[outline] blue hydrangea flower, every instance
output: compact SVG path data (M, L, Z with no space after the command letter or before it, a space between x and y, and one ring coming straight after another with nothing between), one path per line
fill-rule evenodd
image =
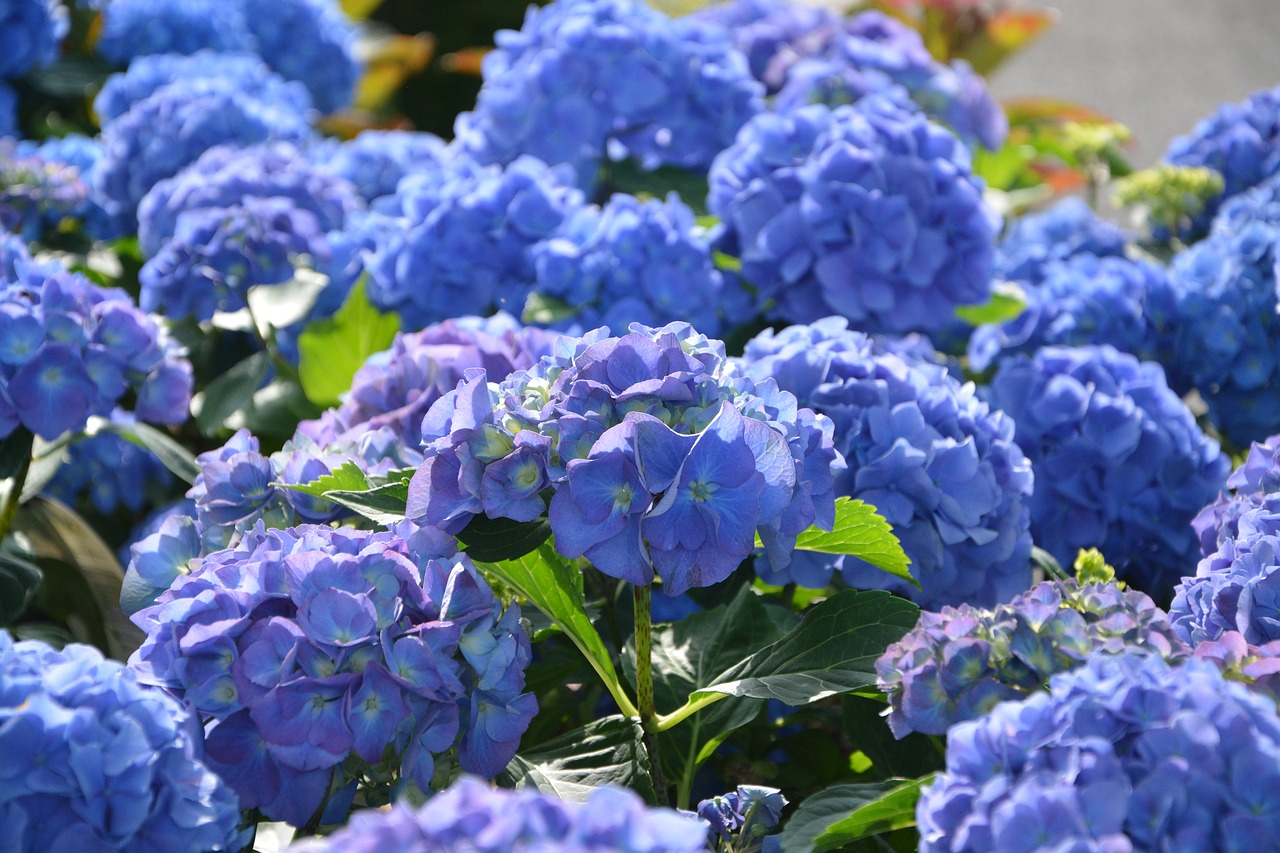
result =
M120 235L111 228L111 223L105 211L90 195L94 172L103 152L102 145L97 139L77 134L70 134L63 137L53 137L37 145L33 142L19 142L18 152L36 157L50 164L57 164L74 169L78 174L79 181L84 184L84 198L69 211L69 217L79 221L86 235L94 239L114 239ZM43 229L58 228L64 221L46 216L42 224Z
M484 163L510 163L521 155L531 155L552 164L571 165L582 188L592 188L603 163L633 158L648 170L665 165L705 170L717 153L727 147L745 121L763 108L761 87L752 79L744 57L732 48L722 30L683 19L672 19L636 0L559 0L545 7L530 7L521 31L499 31L495 36L497 48L483 60L484 83L474 112L460 114L454 130L461 147Z
M833 470L842 464L831 443L830 422L796 406L796 399L769 381L756 383L736 373L720 345L678 322L656 330L635 323L629 335L609 338L605 329L556 341L554 351L530 370L516 371L492 386L484 370L467 371L461 384L434 404L422 422L426 460L409 485L408 519L456 533L479 514L528 521L547 513L559 552L569 557L585 556L601 572L640 585L660 577L669 596L724 580L752 551L757 530L776 566L785 567L796 535L814 522L830 527L834 520ZM545 489L554 492L547 509L541 496Z
M366 202L394 194L401 179L412 172L427 172L442 175L447 161L456 154L447 148L443 140L433 134L398 131L364 130L353 139L328 147L318 146L312 157L328 171L349 181Z
M182 704L161 691L141 687L130 671L88 646L73 644L60 651L35 641L14 643L7 632L0 631L0 752L6 757L0 776L0 818L6 849L21 853L74 850L114 851L161 850L190 853L240 850L249 840L238 831L240 816L234 793L205 765L199 733Z
M1280 223L1242 217L1174 257L1170 276L1178 297L1179 325L1171 373L1177 387L1194 387L1207 404L1209 419L1231 443L1241 447L1280 431L1280 318L1278 314L1276 261L1280 254Z
M113 433L101 433L71 444L67 458L43 490L43 494L56 498L73 507L83 497L100 513L109 514L123 507L134 513L140 512L152 496L163 493L173 483L173 477L159 460L149 451ZM130 413L118 410L111 417L116 422L130 423L136 420Z
M13 88L0 79L0 139L21 136L21 131L18 125L17 116L17 95Z
M355 56L356 29L336 0L278 0L265 4L252 0L240 0L224 5L241 6L254 49L274 70L287 79L300 81L306 86L317 108L327 114L350 106L362 68Z
M500 309L519 314L536 277L531 250L537 242L551 235L582 202L581 193L564 183L563 176L536 160L523 157L507 167L478 167L462 158L443 176L428 173L411 175L403 180L387 207L395 216L390 227L376 230L376 247L366 259L370 299L379 309L397 311L405 328L418 328L452 317L473 314L486 315Z
M258 525L233 549L212 553L133 619L148 635L129 663L141 682L164 687L192 706L205 726L207 762L237 792L242 806L300 826L312 816L334 780L344 783L350 771L431 791L436 762L456 760L463 771L491 778L505 768L536 709L534 696L522 691L531 651L514 604L504 610L469 560L418 560L407 541L394 534L311 526L269 531Z
M3 0L0 4L0 78L12 78L21 76L34 67L50 63L56 58L59 47L69 32L69 18L66 8L57 0Z
M1016 422L1016 440L1033 464L1037 485L1031 503L1032 535L1037 544L1066 565L1080 548L1098 547L1125 580L1162 600L1197 550L1197 536L1189 523L1199 509L1215 497L1229 473L1229 458L1200 429L1186 405L1166 384L1162 368L1106 346L1042 348L1032 357L1020 355L1003 360L985 393L992 406L1001 409Z
M746 373L758 382L769 379L835 423L835 445L850 466L835 479L836 493L868 502L889 521L911 560L911 571L922 587L917 590L856 558L806 553L794 555L789 568L757 563L757 568L769 583L794 582L806 587L825 588L835 570L852 586L895 589L929 607L966 602L988 605L1007 600L1031 583L1029 506L1032 489L1031 465L1014 440L1014 423L977 398L971 385L962 385L940 366L890 349L849 328L841 317L812 324L765 332L747 343L743 362Z
M74 166L45 157L35 146L6 139L0 141L0 229L21 235L29 241L38 241L48 227L56 228L88 205L89 188L80 170Z
M258 55L245 52L220 52L206 49L193 53L162 53L139 56L126 71L109 76L94 101L94 110L100 122L104 125L125 114L135 104L149 97L162 87L183 80L218 78L235 84L241 92L265 100L292 106L295 112L303 116L312 110L311 96L301 84L288 80L273 72Z
M777 825L781 819L781 812L788 802L778 789L753 785L742 785L732 792L701 801L696 808L696 814L708 823L712 832L722 844L729 845L729 849L753 850L759 847L759 838Z
M723 276L713 263L710 236L696 225L693 211L673 193L665 202L654 199L642 202L631 195L615 195L603 208L585 207L568 218L556 233L532 248L537 274L535 293L563 302L568 315L554 324L557 328L593 328L603 325L620 331L633 322L657 325L683 318L710 336L722 333Z
M254 45L247 28L244 10L239 3L230 3L219 0L111 0L102 11L103 27L95 48L101 55L116 65L127 66L136 58L156 54L193 54L202 50L217 52L237 52L254 50Z
M1199 538L1202 558L1214 553L1225 539L1238 536L1240 518L1250 510L1264 508L1280 514L1280 436L1272 436L1264 441L1252 443L1245 458L1226 480L1224 491L1202 509L1191 522Z
M319 222L311 211L295 206L290 199L278 197L245 197L238 205L228 208L211 207L186 211L178 216L174 235L164 248L144 265L140 273L140 303L143 309L175 318L191 316L198 320L209 320L216 311L235 311L245 307L248 290L254 286L278 284L291 280L301 259L327 260L329 251Z
M830 9L781 0L732 0L701 7L689 15L691 19L726 30L736 48L747 56L752 75L761 81L778 80L782 72L770 72L779 63L779 57L792 49L795 43L840 24L840 18ZM778 87L774 84L769 93L774 94Z
M200 528L195 524L196 510L193 500L183 498L161 507L151 513L130 532L127 542L117 553L120 564L127 567L121 590L121 609L128 616L154 602L159 594L167 589L178 576L189 572L194 559L205 552Z
M405 853L433 853L444 850L465 850L475 853L507 853L514 850L592 851L596 853L703 853L706 849L706 825L701 820L670 809L647 807L635 792L611 786L595 788L582 803L570 803L530 788L515 791L496 789L470 778L463 778L416 810L398 804L388 811L356 813L347 827L323 839L308 840L290 847L288 853L370 853L391 849Z
M1268 506L1244 511L1236 521L1237 533L1223 536L1216 550L1200 561L1194 576L1184 577L1176 589L1169 615L1180 638L1192 645L1219 640L1226 631L1238 631L1248 643L1259 645L1280 639L1280 517Z
M228 78L179 79L162 87L104 126L102 133L104 154L94 177L96 198L123 230L135 231L138 204L150 189L164 179L174 176L214 145L249 145L272 139L296 141L306 138L311 132L307 116L298 112L292 102L278 99L263 99L242 91L238 81Z
M1147 261L1113 257L1100 258L1086 252L1041 268L1039 282L1025 286L1026 307L1018 317L1002 324L989 324L975 328L968 344L969 364L974 371L986 370L1000 355L1015 352L1031 352L1042 346L1108 345L1147 361L1169 364L1174 361L1174 348L1179 323L1177 294L1165 267Z
M1000 703L986 717L957 725L948 732L946 770L923 790L916 811L921 853L986 853L990 851L1102 850L1113 851L1200 850L1247 851L1274 848L1280 841L1280 809L1274 795L1280 782L1280 724L1273 701L1225 679L1212 663L1193 660L1174 667L1156 655L1103 655L1050 680L1050 690L1021 701Z
M1239 103L1228 103L1198 123L1190 134L1174 138L1163 159L1174 166L1202 166L1211 168L1222 174L1224 185L1223 193L1208 204L1193 225L1192 232L1184 237L1190 241L1204 234L1222 202L1256 185L1280 171L1280 87L1258 91Z
M723 219L742 262L742 274L758 291L761 307L770 316L793 322L811 322L836 313L868 332L938 331L951 322L956 306L985 302L990 294L996 218L982 200L982 182L970 173L968 152L953 134L882 98L874 97L832 110L817 104L785 115L763 114L744 126L734 145L718 156L710 171L709 209Z
M1074 579L1047 581L990 610L969 606L945 607L939 612L923 612L915 628L887 649L876 664L879 687L886 693L891 709L887 722L899 739L912 731L942 735L954 724L986 715L998 702L1024 698L1047 687L1051 675L1081 666L1093 656L1128 652L1156 654L1173 661L1189 656L1191 650L1176 634L1166 614L1143 592L1122 589L1112 583L1081 583Z
M18 258L12 280L0 274L0 436L9 434L19 423L47 440L84 426L89 415L109 415L128 391L136 393L134 412L139 420L168 424L185 422L192 388L192 370L184 352L155 319L140 312L123 291L100 288L79 274Z
M1041 211L1024 215L1013 221L997 245L994 274L999 278L1033 285L1041 283L1046 269L1058 261L1064 261L1079 255L1091 255L1099 258L1124 256L1129 235L1117 226L1098 217L1085 201L1077 197L1068 197Z

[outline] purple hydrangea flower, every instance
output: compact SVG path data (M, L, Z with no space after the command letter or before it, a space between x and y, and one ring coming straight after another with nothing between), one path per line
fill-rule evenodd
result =
M553 492L547 512L560 554L586 557L603 573L641 585L660 577L669 595L723 581L751 552L757 530L776 566L785 567L796 535L814 522L827 526L834 522L833 469L840 466L827 420L797 407L795 398L768 381L756 383L738 374L725 357L723 345L698 334L686 323L651 329L635 323L630 334L611 338L603 328L579 338L564 337L533 369L514 372L493 386L484 370L468 371L460 385L433 405L422 422L426 460L410 483L408 517L416 522L457 533L479 514L524 520L541 515L542 492Z
M514 850L592 851L596 853L703 853L706 849L706 826L702 821L671 809L647 807L634 792L615 787L595 788L583 803L569 803L530 788L517 791L494 789L474 779L463 778L416 810L398 804L389 811L358 813L347 827L325 838L307 841L289 848L290 853L372 853L388 849L411 853L433 853L444 850L466 850L475 853L507 853Z
M1197 511L1215 496L1228 475L1230 464L1216 442L1205 436L1182 400L1168 388L1162 368L1106 346L1078 347L1045 347L1030 357L1019 355L1002 361L985 395L992 405L1005 411L1016 423L1016 439L1031 461L1037 484L1031 503L1032 536L1038 545L1066 564L1081 547L1098 547L1123 578L1162 600L1197 549L1196 534L1189 524Z
M1242 464L1232 472L1225 482L1225 490L1202 509L1192 521L1192 525L1199 537L1202 558L1209 556L1228 538L1235 538L1239 532L1240 518L1250 510L1261 508L1280 514L1280 436L1272 436L1264 441L1252 443Z
M982 200L982 181L970 173L968 152L954 135L878 96L832 110L817 104L785 115L763 114L744 126L733 146L719 155L711 168L708 207L726 222L732 250L742 258L742 275L757 288L761 307L768 315L792 322L811 322L836 313L867 331L938 331L951 322L956 306L985 302L990 294L996 217Z
M745 61L720 30L683 19L674 20L636 0L560 0L545 7L530 7L521 31L499 31L494 38L498 48L484 59L484 83L474 112L460 114L455 129L459 145L483 163L509 163L524 154L555 164L568 164L576 173L578 185L590 190L606 160L636 159L646 170L666 165L705 170L717 153L727 147L744 122L762 109L762 88L751 77Z
M7 632L0 631L0 752L6 757L0 775L0 821L7 849L24 853L71 850L119 851L163 850L187 853L240 850L249 840L238 831L240 816L234 793L205 764L199 732L183 705L161 691L141 687L130 671L88 646L73 644L59 652L40 642L13 642Z
M712 832L723 843L729 845L729 849L754 850L759 848L759 838L777 825L781 819L781 814L788 802L779 790L763 786L742 785L732 792L701 801L696 808L696 814L708 823Z
M1280 641L1271 641L1258 645L1248 643L1239 631L1225 631L1215 640L1203 640L1195 647L1194 657L1214 662L1230 679L1242 681L1280 703Z
M689 17L699 22L727 30L734 45L747 57L752 75L761 81L778 80L779 74L771 74L769 69L783 57L790 57L794 45L817 33L825 33L828 28L839 25L840 18L829 9L781 0L734 0L727 2L707 5L691 13ZM769 93L776 92L776 84Z
M582 202L581 193L564 183L562 176L535 159L522 158L505 167L479 167L462 157L444 174L413 174L403 180L385 208L396 216L388 228L376 229L376 246L366 259L370 300L381 309L397 311L405 328L414 329L455 316L492 313L496 309L519 313L535 279L532 249L537 242L552 235Z
M254 46L247 29L244 10L239 3L216 0L111 0L102 10L103 28L95 48L101 55L116 65L127 66L135 59L153 54L194 54L202 50L217 52L252 51Z
M560 328L594 328L603 325L620 331L633 322L658 325L682 318L711 336L722 332L724 278L713 262L710 235L696 225L693 211L673 194L664 202L654 199L642 202L630 195L617 194L603 207L584 207L569 217L553 235L533 247L533 259L537 272L536 293L563 302L568 316L552 324Z
M462 771L493 777L506 766L537 707L533 695L522 692L531 651L514 604L504 610L469 560L419 560L409 542L394 534L311 526L268 531L259 524L235 548L213 553L133 618L148 636L129 663L141 682L165 687L194 708L205 727L208 764L237 791L241 805L300 826L310 818L332 785L347 782L339 766L430 792L437 762L447 761L454 746Z
M1254 186L1280 171L1280 87L1257 91L1242 102L1226 104L1197 124L1191 133L1174 139L1165 154L1165 161L1176 166L1202 166L1212 168L1222 175L1224 183L1223 193L1207 205L1185 238L1190 241L1204 234L1222 202Z
M911 561L911 571L922 587L917 590L856 558L806 553L794 555L788 568L758 563L757 568L768 582L824 588L837 569L846 582L857 587L892 587L928 607L967 602L992 606L1026 589L1031 582L1029 505L1033 482L1030 464L1014 439L1014 422L975 397L972 385L962 385L942 367L904 353L898 355L859 332L849 330L841 317L762 334L747 343L743 362L746 373L759 382L768 378L835 423L835 445L850 466L835 478L835 492L868 502L889 521Z
M1068 197L1039 212L1024 215L1013 221L997 246L995 275L1000 278L1034 285L1043 282L1045 270L1058 261L1064 261L1079 255L1091 255L1099 258L1124 256L1129 235L1117 226L1099 218L1084 200L1077 197Z
M1031 352L1042 346L1108 345L1147 361L1172 364L1178 324L1178 298L1166 268L1150 262L1082 253L1062 262L1049 263L1040 270L1040 282L1026 285L1026 309L1015 319L1002 323L976 327L968 344L969 365L978 372L987 369L1000 355L1015 352Z
M156 510L131 532L129 542L118 556L122 565L127 566L121 589L121 609L129 616L149 605L181 575L189 573L195 560L205 553L205 543L197 522L194 502L185 498Z
M173 425L185 420L192 387L192 371L183 351L155 319L138 311L123 291L100 288L79 274L19 258L10 281L0 274L0 435L8 435L20 423L47 441L84 426L89 415L109 415L129 390L137 393L134 411L139 420Z
M993 609L980 609L967 605L922 613L916 627L884 653L876 664L879 685L890 702L889 727L899 739L912 731L941 735L956 723L981 717L1002 701L1024 698L1045 688L1054 674L1078 667L1096 655L1131 652L1156 654L1172 661L1188 657L1191 649L1177 636L1168 618L1146 594L1109 583L1080 583L1074 579L1044 582Z
M1173 667L1157 655L1103 655L1051 679L1050 690L1020 701L999 704L985 717L957 725L948 734L946 770L922 792L916 811L921 853L972 853L1056 850L1152 851L1181 849L1246 851L1272 848L1280 841L1280 811L1273 796L1280 781L1280 722L1273 702L1227 680L1212 663L1194 660Z
M61 43L69 32L69 18L66 8L57 0L3 0L0 4L0 78L12 78L21 76L34 67L51 63L56 57Z

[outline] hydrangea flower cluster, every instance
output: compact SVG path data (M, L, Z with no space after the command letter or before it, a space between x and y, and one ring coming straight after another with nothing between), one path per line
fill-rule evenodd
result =
M184 706L162 692L143 688L123 665L105 659L92 647L73 644L59 652L40 642L13 642L7 632L0 631L0 751L6 758L0 777L0 824L7 849L23 853L73 850L202 853L240 850L247 841L238 831L240 815L234 794L202 761L200 740Z
M989 324L975 328L968 344L970 367L982 372L1003 354L1014 352L1031 352L1042 346L1109 345L1144 360L1172 364L1178 325L1178 297L1165 267L1146 261L1081 253L1060 262L1048 264L1040 269L1041 281L1026 286L1026 309L1016 318L1001 324Z
M1208 203L1187 238L1195 239L1205 232L1222 202L1260 183L1265 179L1280 172L1280 87L1256 92L1242 102L1225 104L1212 115L1200 121L1190 134L1173 139L1163 159L1174 166L1202 166L1212 168L1223 176L1224 188L1221 197Z
M317 145L312 154L313 159L327 171L349 181L367 203L394 194L401 179L410 173L427 172L443 175L445 164L454 155L440 138L432 134L401 131L366 130L350 140L330 146Z
M834 313L845 317L867 331L936 331L948 325L957 306L985 302L990 294L996 217L982 200L982 181L971 174L969 153L954 135L885 99L874 97L832 110L817 104L785 115L763 114L744 126L734 145L719 155L711 168L708 207L723 219L742 262L742 275L757 288L766 313L793 322L811 322Z
M1240 518L1250 510L1262 508L1280 515L1280 436L1273 436L1262 442L1254 442L1240 466L1232 472L1225 483L1225 490L1199 512L1191 523L1200 539L1201 555L1206 557L1215 552L1225 539L1238 536Z
M704 853L706 849L706 825L701 821L667 808L648 808L634 792L616 787L595 788L584 803L572 804L530 788L516 791L495 789L476 780L463 778L416 810L398 804L389 811L357 813L346 827L323 839L309 840L290 847L288 853L371 853L391 849L405 853L433 853L444 850L465 850L471 853L506 853L517 850L591 851L595 853Z
M1178 311L1181 319L1171 373L1179 386L1195 387L1207 403L1209 418L1230 442L1240 447L1280 431L1280 329L1278 310L1276 260L1280 257L1280 224L1242 216L1231 218L1232 227L1216 228L1210 236L1174 257L1170 276L1178 297Z
M625 329L632 322L657 325L683 318L708 335L721 334L726 287L722 274L713 263L710 236L696 225L693 211L673 193L665 202L654 199L643 202L630 195L616 194L604 207L584 207L569 217L554 235L533 247L533 258L537 273L536 292L565 304L568 314L556 327Z
M778 789L753 785L742 785L732 792L701 801L696 808L696 814L708 823L712 832L722 842L731 845L728 849L745 851L759 849L759 838L778 825L781 819L781 812L789 802Z
M1038 485L1031 500L1031 530L1037 544L1065 564L1081 548L1098 547L1118 569L1121 577L1161 600L1197 550L1196 535L1189 522L1219 492L1231 465L1216 441L1205 436L1182 400L1167 386L1162 368L1106 346L1082 347L1045 347L1032 356L1018 355L1002 361L985 394L991 405L1006 412L1016 423L1016 439L1032 463Z
M162 493L174 478L151 452L114 433L101 433L71 444L67 458L41 492L74 507L82 496L100 513L109 514L123 507L133 513L140 512L157 493ZM112 420L127 423L135 421L130 413L118 410L112 414Z
M44 157L34 146L18 144L14 139L0 140L0 229L19 234L31 241L39 240L47 226L55 226L88 204L89 188L78 168Z
M240 3L221 0L110 0L103 10L102 32L96 44L96 51L115 65L128 66L134 59L156 54L193 54L203 50L218 52L253 51L245 20L245 12Z
M477 515L526 522L548 515L558 552L571 559L584 556L603 573L643 586L659 576L668 595L721 582L751 553L757 530L775 566L786 567L796 535L815 522L828 528L834 523L833 468L843 465L832 445L830 421L796 405L795 397L768 381L758 383L737 374L719 342L702 337L687 324L674 323L657 330L635 324L625 337L608 337L605 329L556 341L554 352L530 370L518 371L491 385L485 371L469 371L463 381L429 410L422 425L427 459L410 482L407 518L456 534ZM548 506L542 493L553 492Z
M205 726L208 762L237 792L241 805L299 826L309 820L330 789L363 778L367 785L384 786L394 777L430 792L437 762L450 762L454 747L461 770L483 776L497 775L509 761L537 707L533 695L522 692L531 651L514 604L504 610L469 560L423 560L397 535L311 525L276 531L258 526L237 547L209 555L150 606L132 617L148 636L129 662L141 682L165 687L197 710Z
M102 146L98 139L77 134L71 134L61 137L52 137L38 144L32 141L19 142L16 151L19 155L38 158L48 164L56 164L64 168L74 169L83 188L84 197L65 214L78 222L86 235L94 239L112 239L120 235L111 228L107 213L91 196L92 177L103 152ZM41 232L60 228L65 222L61 203L55 210L55 216L45 216L40 224ZM78 187L74 193L78 199L81 193Z
M0 79L9 79L21 76L34 67L50 63L56 58L59 47L69 32L69 18L66 8L57 0L3 0L0 4Z
M138 204L152 187L182 170L215 145L247 146L273 139L297 141L307 138L311 132L308 113L298 112L295 99L279 86L265 86L260 95L246 90L243 81L231 77L180 78L155 90L151 95L133 104L125 113L105 124L102 131L103 157L93 178L96 197L122 231L136 233ZM267 92L280 92L280 97L270 96Z
M1273 702L1226 680L1213 664L1197 660L1173 667L1158 656L1097 656L1078 669L1053 677L1049 692L997 706L987 717L955 726L948 735L946 771L922 792L916 811L921 853L1054 850L1255 850L1273 848L1280 839L1280 821L1271 796L1280 780L1280 725Z
M835 446L847 460L848 470L835 476L835 492L868 502L889 521L911 561L911 572L921 585L917 590L857 558L807 553L795 554L789 567L756 563L767 582L823 588L836 570L854 587L889 587L912 597L925 607L966 602L988 605L1007 600L1031 584L1029 503L1032 490L1032 468L1014 440L1014 423L976 397L972 385L962 385L942 367L913 357L908 350L897 354L848 327L842 318L830 318L813 324L762 333L747 344L742 366L757 382L769 379L835 423Z
M876 664L879 687L888 695L891 712L886 720L898 739L912 732L941 735L956 723L981 717L1002 701L1020 699L1045 689L1054 674L1078 667L1094 656L1132 652L1155 654L1172 661L1187 657L1191 651L1176 634L1167 617L1146 594L1109 583L1081 583L1073 579L1046 581L991 610L968 606L944 607L941 612L923 612L915 628L885 651Z
M1260 645L1280 638L1280 517L1267 506L1245 511L1237 520L1235 536L1223 536L1217 549L1200 561L1194 576L1183 578L1176 590L1169 614L1180 637L1191 645L1218 640L1226 631L1239 631L1247 643Z
M1280 703L1280 641L1270 641L1261 645L1249 644L1239 631L1225 631L1215 640L1202 641L1195 647L1194 654L1196 658L1211 661L1217 665L1227 677L1245 683Z
M763 107L761 86L752 79L743 56L733 49L723 31L682 19L673 19L637 0L558 0L543 8L530 6L521 31L500 31L494 36L498 49L487 55L483 64L484 83L474 112L460 114L454 131L462 148L484 163L509 163L524 154L552 164L569 164L576 174L579 187L591 188L604 161L634 158L647 170L665 165L705 170L715 155L729 145L738 129Z
M404 328L418 328L456 316L493 313L495 308L518 313L523 307L535 277L532 248L539 241L552 235L582 202L581 192L565 184L562 174L531 158L520 158L507 167L479 167L462 157L442 176L428 173L406 176L386 206L396 214L391 226L376 230L376 247L367 258L370 300L381 309L398 312Z
M99 288L81 275L27 259L16 260L16 275L9 279L0 269L0 438L22 425L48 441L83 426L90 415L109 415L129 390L137 393L133 411L140 420L171 425L185 420L192 387L192 369L182 350L155 319L139 312L123 291Z
M1045 279L1045 272L1056 263L1084 254L1100 258L1124 257L1129 235L1117 226L1098 217L1085 201L1077 197L1067 197L1042 211L1026 214L1013 221L997 245L994 273L998 278L1030 284L1039 284Z
M689 17L699 22L727 30L732 42L747 58L752 75L763 82L773 81L768 93L775 94L786 69L777 67L794 60L794 44L839 24L839 18L829 9L781 0L732 0L728 2L705 5L692 12Z

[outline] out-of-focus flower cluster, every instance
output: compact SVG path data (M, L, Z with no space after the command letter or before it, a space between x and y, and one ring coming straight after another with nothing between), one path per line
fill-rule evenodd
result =
M758 290L759 307L766 315L793 322L811 322L832 314L842 315L866 331L936 331L948 325L957 306L985 302L990 295L996 218L982 200L982 181L971 174L969 153L953 134L881 97L870 97L851 107L809 106L788 114L764 113L744 126L733 146L718 155L710 172L709 210L723 218L728 230L726 251L741 257L743 277Z
M0 81L21 76L36 66L48 64L56 58L59 47L69 31L69 20L66 8L57 0L3 0L0 4Z
M530 7L521 31L500 31L494 36L498 48L484 58L484 82L474 112L460 114L455 129L459 146L483 163L509 164L523 154L572 167L578 185L590 190L606 162L635 158L644 169L673 166L704 170L715 155L729 145L738 129L763 107L761 86L753 80L742 55L733 49L723 31L684 19L674 20L636 0L563 0L546 7Z
M463 778L416 810L400 805L384 812L365 812L355 815L347 827L323 839L311 840L289 847L289 853L375 853L390 849L406 853L433 853L444 850L465 850L474 853L504 853L519 850L591 851L595 853L703 853L706 849L706 825L700 820L668 809L647 807L632 791L614 787L597 787L583 803L572 804L530 788L517 791L494 789L474 779Z
M1227 680L1213 664L1193 660L1173 667L1157 655L1093 656L1083 667L1051 678L1050 690L1021 701L999 704L984 718L956 725L948 734L946 770L922 792L916 811L921 853L1058 850L1158 851L1176 849L1238 851L1273 849L1280 838L1280 814L1274 806L1274 792L1280 783L1280 724L1273 701Z
M556 341L554 351L529 370L516 371L493 385L484 371L469 371L462 383L433 406L422 423L426 460L410 483L407 518L456 533L478 515L528 522L547 514L559 553L571 558L584 556L603 573L643 586L658 576L670 596L724 580L751 552L758 531L775 566L786 567L796 535L816 522L829 528L834 521L833 468L841 464L831 442L831 422L797 406L795 397L768 380L758 383L737 373L725 356L723 344L700 335L687 324L675 323L656 330L636 324L625 337L608 337L605 329Z
M889 726L899 739L912 731L942 735L954 724L986 715L998 702L1023 698L1044 689L1054 674L1079 667L1092 657L1130 652L1154 654L1173 661L1189 656L1190 648L1177 637L1167 617L1146 594L1109 583L1082 583L1074 579L1047 581L993 609L980 609L967 605L922 613L916 628L890 647L876 663L879 685L890 701Z
M75 850L198 853L239 850L248 839L239 837L240 814L234 793L203 763L200 735L182 704L162 692L141 687L129 671L91 647L73 644L59 652L40 642L13 642L8 633L0 630L0 752L5 756L0 772L0 834L7 850L23 853Z
M41 237L46 227L56 225L88 205L89 189L80 170L74 166L42 155L36 147L0 139L0 228L33 241Z
M1161 601L1197 551L1196 533L1189 524L1197 512L1217 495L1228 474L1231 464L1216 442L1205 436L1182 400L1167 386L1162 368L1106 346L1045 347L1032 356L1016 355L1002 361L985 394L991 405L1004 411L1016 423L1016 440L1031 461L1037 484L1031 500L1031 528L1034 541L1062 563L1069 562L1080 548L1098 547L1117 568L1121 577Z
M98 434L74 443L68 448L67 458L43 489L42 494L54 497L73 507L83 497L100 513L109 514L122 507L134 513L142 511L157 494L163 494L174 478L153 453L117 434L107 432ZM111 414L111 420L126 425L137 421L127 411L117 410Z
M536 709L536 699L522 690L531 651L514 604L504 610L468 559L427 559L398 535L318 526L271 530L257 526L233 548L211 554L133 619L148 635L129 663L141 682L165 687L197 710L206 730L206 752L210 766L236 790L242 808L257 808L271 818L306 824L330 790L358 780L370 788L401 791L407 783L431 792L438 761L444 770L454 761L466 772L493 777L506 766Z
M1080 253L1067 260L1048 264L1039 269L1040 282L1025 285L1026 307L1018 317L1002 324L988 324L974 330L967 348L972 369L980 371L991 365L1000 355L1012 352L1031 352L1042 346L1109 345L1144 360L1168 364L1172 362L1178 323L1178 299L1166 268L1150 262Z
M127 392L135 392L134 411L139 420L167 424L184 422L192 388L192 371L181 348L155 320L139 311L123 291L98 287L81 275L63 270L57 263L33 260L20 245L13 246L12 270L0 268L0 436L9 435L20 424L48 441L83 426L90 415L108 416Z
M850 330L841 318L831 318L810 325L763 333L747 344L743 362L747 374L759 382L770 378L805 405L830 418L835 426L835 445L850 466L835 477L835 493L866 501L889 521L911 561L911 571L922 587L917 590L856 558L809 553L795 554L789 567L757 563L770 583L794 582L807 587L824 588L836 569L848 584L859 587L893 587L927 607L965 602L992 605L1023 591L1031 583L1029 502L1032 491L1032 468L1014 440L1014 422L975 397L973 385L962 385L941 367Z
M1046 270L1059 261L1065 261L1078 255L1091 255L1099 258L1124 256L1128 235L1115 225L1099 218L1081 198L1069 197L1040 212L1026 214L1013 222L998 244L994 272L998 278L1029 284L1040 284L1044 279Z
M819 101L830 106L854 102L869 94L898 94L911 100L931 118L946 124L962 137L993 149L1001 145L1009 128L1002 109L989 92L983 79L963 60L943 65L933 59L917 31L880 12L868 11L843 19L832 11L780 0L738 0L705 8L690 16L701 22L726 27L735 45L748 56L752 73L765 84L778 110L783 111Z

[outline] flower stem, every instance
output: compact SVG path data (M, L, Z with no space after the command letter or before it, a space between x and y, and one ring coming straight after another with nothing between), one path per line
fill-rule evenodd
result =
M635 628L637 704L643 732L644 745L650 761L653 784L659 804L665 804L666 799L658 751L651 651L652 639L651 585L635 585L634 589L634 620Z

